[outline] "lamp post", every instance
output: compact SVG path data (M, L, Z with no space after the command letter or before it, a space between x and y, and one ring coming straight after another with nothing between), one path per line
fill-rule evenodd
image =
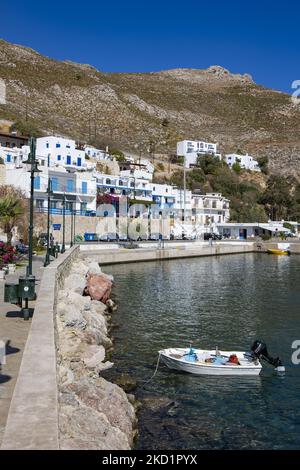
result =
M53 194L52 189L52 183L50 178L48 178L48 185L47 190L48 198L47 217L47 250L44 265L45 267L49 265L50 263L50 213L51 195Z
M30 209L29 232L29 238L28 259L28 265L26 269L26 276L32 276L32 267L33 245L33 221L34 199L34 181L35 173L39 173L42 171L38 169L36 158L36 138L31 137L29 141L30 148L30 152L28 156L28 160L24 161L24 163L30 165L30 170L29 168L31 182L30 189Z
M71 202L71 215L70 213L71 221L71 227L70 242L70 247L74 246L73 245L73 205Z
M76 231L75 233L76 223L76 201L75 203L75 209L73 211L73 243L75 246L75 235Z
M135 201L136 197L136 177L134 176L129 176L128 179L128 184L131 189L130 180L133 179L134 186L133 187L133 194L134 194L133 198ZM130 206L129 203L129 198L127 194L127 239L128 241L129 233L128 218Z
M64 253L65 251L65 209L66 201L65 192L63 195L62 205L63 209L63 239L62 244L61 253Z

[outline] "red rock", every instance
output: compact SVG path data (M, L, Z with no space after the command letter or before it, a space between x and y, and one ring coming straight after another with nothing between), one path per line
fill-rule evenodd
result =
M85 290L85 294L90 296L92 300L102 301L100 302L106 303L110 297L112 286L112 282L106 275L100 274L88 274L87 282Z

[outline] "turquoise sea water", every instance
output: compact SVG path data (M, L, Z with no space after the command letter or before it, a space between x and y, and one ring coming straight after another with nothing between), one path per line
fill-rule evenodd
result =
M272 368L266 365L260 377L251 378L203 377L174 372L161 365L154 380L143 389L139 388L134 392L143 405L139 417L139 438L135 447L146 449L300 449L300 367L291 363L291 344L296 339L300 339L300 256L280 257L262 254L247 254L209 258L117 265L105 268L115 276L114 296L120 307L113 320L119 324L113 332L115 339L115 348L112 359L116 364L110 375L128 373L140 383L150 377L154 370L158 350L168 347L186 347L192 339L195 347L246 350L256 338L264 340L271 355L281 357L286 367L285 378L274 376Z

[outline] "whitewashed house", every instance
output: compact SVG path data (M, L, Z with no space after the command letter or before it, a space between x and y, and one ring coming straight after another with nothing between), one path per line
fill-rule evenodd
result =
M192 194L192 219L195 224L202 226L205 230L203 231L209 231L215 228L217 224L224 223L228 221L230 217L230 204L229 200L224 197L219 193L208 193L204 194Z
M91 169L96 166L91 162L85 160L85 152L82 147L78 146L74 140L55 136L48 136L46 137L38 138L36 146L36 158L41 166L54 167L64 167L71 171ZM29 154L29 146L24 150Z
M221 158L221 155L217 151L217 143L210 143L203 141L184 140L177 143L177 156L183 156L185 165L188 168L193 165L197 165L197 160L199 156L204 155L210 154Z
M96 199L97 195L96 186L96 181L91 172L68 172L65 168L45 167L40 167L41 172L35 174L34 183L34 204L38 212L46 212L48 205L48 197L47 193L48 183L50 177L53 195L51 197L51 214L62 214L62 204L63 196L65 193L66 201L66 213L70 213L72 210L81 215L93 215L96 211ZM23 191L28 199L30 196L30 174L24 164L21 168L6 168L6 183L15 186Z
M261 172L258 162L251 156L247 153L246 155L232 154L228 154L225 156L225 160L227 164L230 168L236 163L238 163L242 169L246 169L248 170Z

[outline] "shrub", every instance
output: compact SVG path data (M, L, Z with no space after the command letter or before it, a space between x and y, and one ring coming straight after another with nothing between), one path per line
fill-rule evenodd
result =
M10 263L15 263L18 259L15 248L12 246L8 244L1 241L0 242L0 268Z

